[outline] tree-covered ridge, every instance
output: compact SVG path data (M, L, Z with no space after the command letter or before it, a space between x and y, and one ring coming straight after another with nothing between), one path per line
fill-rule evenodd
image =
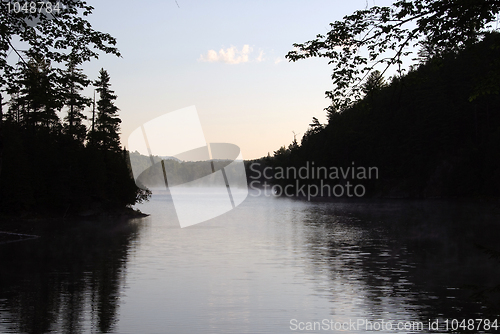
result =
M68 70L68 90L46 89L50 84L50 67L45 66L40 69L34 63L34 69L22 68L17 81L18 91L12 91L2 126L5 144L3 159L3 169L0 175L0 211L11 213L19 212L46 213L57 215L66 215L77 214L96 207L103 210L118 209L147 199L148 192L137 188L131 174L127 152L121 148L119 140L120 120L117 114L118 109L112 101L117 97L112 94L109 74L104 70L100 70L100 77L95 83L99 96L95 120L88 129L83 122L87 117L83 114L85 108L91 100L78 94L83 84L89 82L84 74L74 67ZM59 120L58 113L65 110L67 114L63 121Z
M84 18L94 9L81 0L60 0L62 8L58 13L35 12L9 12L6 5L0 8L0 70L1 74L0 93L0 212L13 213L48 214L61 217L97 208L104 210L120 209L148 198L148 192L137 188L131 174L128 162L128 153L121 148L119 138L121 121L118 115L118 108L114 103L116 97L111 89L110 77L106 70L101 69L99 76L93 84L98 94L97 109L92 103L92 99L81 94L92 82L81 69L81 64L98 57L100 51L120 56L115 39L108 34L95 31ZM27 51L17 50L11 42L15 38L26 44ZM8 53L14 51L18 57L17 65L7 62ZM87 127L85 121L91 118L91 125Z
M166 187L179 186L187 187L193 186L192 181L196 181L196 187L205 186L212 187L216 184L220 184L221 178L221 174L215 173L224 168L226 173L232 175L238 175L239 171L238 166L232 165L233 160L222 160L218 159L202 161L182 161L174 157L163 157L153 156L153 157L142 155L138 152L130 152L129 156L131 164L135 166L139 170L144 170L137 178L137 183L148 189L157 188L166 189ZM233 180L232 186L245 187L245 182L238 183L239 180ZM167 175L167 184L165 181L165 176L163 172L164 167ZM152 159L155 164L152 165Z
M314 121L299 145L293 144L276 151L273 158L265 159L268 165L300 167L313 160L317 166L350 166L354 161L357 166L377 166L380 173L379 179L366 181L366 185L370 195L399 197L470 196L500 196L500 98L498 94L500 85L499 61L500 57L500 33L488 33L481 42L467 46L462 51L445 53L434 57L402 77L396 77L387 85L377 85L366 93L365 97L341 112L329 112L329 122L325 126ZM310 180L301 182L316 183Z

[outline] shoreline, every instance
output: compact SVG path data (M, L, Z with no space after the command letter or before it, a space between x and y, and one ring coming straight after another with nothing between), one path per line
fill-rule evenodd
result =
M127 207L120 209L111 209L107 210L98 208L99 209L92 209L73 214L47 212L43 213L37 212L10 213L8 214L0 213L0 227L5 223L9 224L14 223L45 223L49 222L54 223L58 222L63 223L69 221L89 221L87 220L97 221L108 218L123 219L143 218L150 215L135 209Z

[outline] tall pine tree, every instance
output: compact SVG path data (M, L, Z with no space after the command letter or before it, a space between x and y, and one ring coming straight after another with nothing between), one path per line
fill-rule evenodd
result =
M57 113L62 107L63 102L60 94L58 94L56 87L56 74L49 61L42 56L35 53L28 52L29 59L27 63L19 62L18 70L10 75L15 78L12 80L7 92L11 94L10 107L7 115L7 119L14 121L27 128L39 127L50 128L58 128L59 124L59 120Z
M95 132L90 134L91 137L90 144L105 150L109 150L117 152L121 150L119 134L121 119L117 115L119 109L114 104L116 97L110 87L110 77L106 70L101 69L98 78L94 83L97 92L99 93L100 97L97 103L97 116L95 122Z
M81 95L82 90L89 85L90 81L87 77L77 65L76 61L72 61L67 64L67 69L62 72L62 86L64 87L65 103L68 109L68 113L65 118L64 131L65 133L83 145L87 132L86 126L82 122L87 119L82 113L84 108L91 105L91 99L88 98Z

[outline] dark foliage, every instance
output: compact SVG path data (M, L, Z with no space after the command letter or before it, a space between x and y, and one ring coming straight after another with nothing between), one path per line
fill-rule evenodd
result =
M0 7L0 95L7 92L8 98L0 96L0 212L16 215L20 213L51 215L62 217L91 209L95 212L122 208L148 198L149 193L136 187L129 167L127 153L120 148L118 108L113 104L115 97L110 89L109 76L104 69L96 83L99 94L96 142L87 142L88 130L83 122L86 118L84 111L91 103L90 99L80 94L91 82L80 68L81 64L99 57L99 51L120 56L115 39L108 34L94 30L85 17L92 13L93 7L80 0L62 0L57 3L57 11L38 10L33 13L24 11L17 12L9 11L5 5ZM19 56L19 62L15 65L7 62L7 55L13 51ZM11 42L16 39L24 43L28 50L18 51ZM62 123L57 114L65 111L67 115Z
M99 78L95 81L94 85L101 98L97 101L97 116L95 124L95 131L90 132L91 144L106 150L112 150L116 152L120 151L119 124L120 126L121 121L117 116L119 109L113 104L117 97L110 88L110 77L106 70L101 69L99 73Z
M326 96L332 100L332 106L326 108L330 111L346 109L361 98L363 91L363 84L371 73L380 65L383 75L389 67L397 67L399 75L403 74L402 61L414 54L408 47L421 45L424 49L417 54L420 58L439 54L443 52L458 52L480 41L491 29L491 25L500 9L500 2L496 0L398 0L388 7L373 6L346 16L341 20L330 24L331 29L326 35L318 34L315 39L302 43L294 43L295 50L289 52L285 57L292 61L313 57L321 57L329 59L329 64L334 65L332 78L335 89L326 92Z
M332 112L329 116L329 122L325 127L313 123L298 147L276 151L273 159L268 164L273 165L302 167L308 161L314 161L317 166L351 166L354 161L356 166L377 166L380 178L364 182L369 194L393 197L441 197L500 196L500 109L499 83L500 33L487 34L482 42L472 45L457 53L451 52L431 59L403 77L393 79L389 85L381 87L342 112ZM303 182L315 183L311 180Z
M28 132L16 123L4 122L5 148L3 158L3 169L0 178L0 211L8 214L27 213L33 215L45 215L62 217L80 213L90 210L95 211L119 209L145 199L145 193L136 187L127 164L128 158L125 151L116 152L98 149L90 146L85 147L70 134L54 132L44 128L37 128L35 132Z

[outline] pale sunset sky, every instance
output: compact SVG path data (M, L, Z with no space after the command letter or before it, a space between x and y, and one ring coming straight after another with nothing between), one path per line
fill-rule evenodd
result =
M329 31L329 23L338 20L356 10L375 5L389 5L391 1L371 0L289 1L216 1L164 0L132 1L120 0L88 0L89 4L96 8L88 19L96 30L109 33L117 39L117 46L122 54L122 59L107 54L83 66L84 71L92 80L96 79L100 68L106 69L110 75L112 87L118 97L116 104L120 109L122 144L126 145L129 134L143 123L166 113L194 105L198 112L207 142L225 142L240 146L244 160L261 157L291 143L295 131L299 143L313 116L326 123L325 107L331 102L324 95L324 91L332 89L331 68L325 59L311 59L290 63L283 57L293 48L292 44L305 42ZM92 96L92 89L87 94Z

